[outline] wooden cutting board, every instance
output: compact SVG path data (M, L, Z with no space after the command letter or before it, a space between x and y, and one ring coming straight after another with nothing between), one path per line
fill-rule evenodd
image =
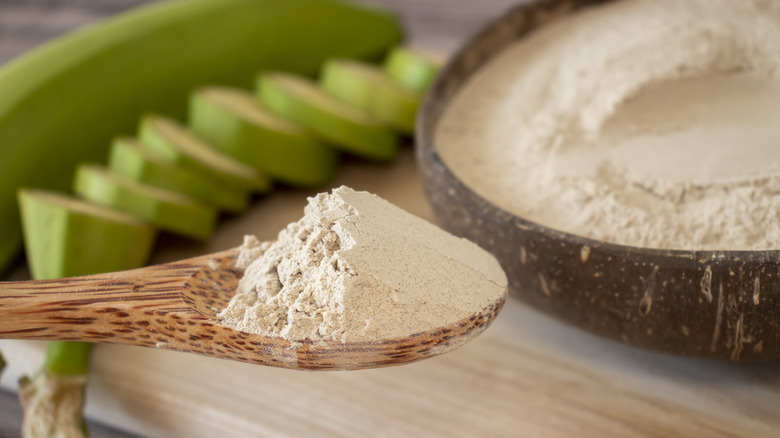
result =
M780 368L777 364L732 364L674 357L638 350L592 336L552 320L511 298L496 321L482 336L457 351L408 366L352 372L303 372L262 367L167 351L103 345L95 349L87 410L90 417L140 435L154 437L338 436L545 437L773 437L780 436ZM503 9L510 0L418 0L371 0L400 11L415 42L425 47L449 51L488 17ZM145 0L111 0L89 8L90 2L36 1L0 4L0 18L0 36L0 63L9 48L22 47L30 38L52 30L52 34ZM308 192L284 191L258 200L249 214L225 219L210 244L196 245L169 238L161 244L155 261L162 262L237 246L246 232L270 239L289 222L300 218ZM337 183L376 193L428 220L433 219L422 192L409 146L391 167L347 162ZM44 344L31 342L0 341L0 348L10 363L0 382L5 389L14 389L19 375L32 373L43 360ZM42 8L38 15L56 10L61 13L50 29L36 24L34 8ZM8 35L18 37L14 46Z
M457 351L408 366L352 372L305 372L268 368L174 352L115 346L100 346L95 350L87 411L91 417L147 437L337 436L346 437L384 436L574 436L597 437L682 436L686 437L735 436L770 437L780 434L780 368L775 364L731 364L673 357L634 349L580 332L539 313L512 299L484 335ZM237 246L245 232L271 239L285 224L300 217L308 192L284 191L259 200L249 214L227 219L212 242L202 247L167 241L155 257L161 261ZM413 213L432 219L418 179L411 148L390 166L348 163L335 184L375 192ZM1 341L0 348L11 362L2 383L11 388L20 374L32 372L42 360L43 345L32 342Z

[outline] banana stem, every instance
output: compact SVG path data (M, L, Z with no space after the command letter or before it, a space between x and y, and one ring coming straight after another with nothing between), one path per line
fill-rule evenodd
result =
M44 364L44 368L49 372L56 375L87 375L89 360L92 344L79 342L73 342L53 341L48 343L46 358Z
M20 382L20 400L25 412L22 429L22 436L26 438L48 437L83 438L87 436L86 424L83 416L84 396L88 375L89 360L92 344L87 343L54 341L48 343L45 362L37 374L31 378L23 378Z
M38 190L25 189L18 192L29 265L33 278L40 280L133 269L144 265L148 259L156 233L153 227L130 216L60 194ZM75 342L49 342L44 364L32 377L21 379L19 395L24 411L22 437L79 438L85 436L83 413L85 389L88 379L91 344Z

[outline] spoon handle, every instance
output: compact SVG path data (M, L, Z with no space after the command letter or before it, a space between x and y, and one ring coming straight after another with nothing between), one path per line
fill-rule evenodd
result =
M37 281L0 282L0 338L88 341L107 341L133 329L128 325L141 326L150 326L149 319L165 317L175 312L187 311L181 292L186 280L212 259L213 255L133 270L79 277Z

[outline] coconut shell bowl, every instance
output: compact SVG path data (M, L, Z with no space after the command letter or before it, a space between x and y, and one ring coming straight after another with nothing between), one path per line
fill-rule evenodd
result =
M762 251L703 251L663 250L619 245L590 239L549 228L505 211L480 196L459 180L438 154L434 131L449 103L474 73L503 48L550 22L587 6L605 2L589 0L550 0L521 4L490 24L458 50L447 64L429 93L418 120L416 136L416 152L426 193L440 225L452 233L470 239L495 255L507 273L512 297L567 323L598 335L634 346L674 354L726 360L772 360L780 358L780 250Z

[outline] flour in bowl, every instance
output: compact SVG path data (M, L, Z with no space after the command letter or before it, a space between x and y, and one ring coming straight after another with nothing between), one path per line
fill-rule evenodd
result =
M671 249L699 250L708 249L751 250L780 248L780 122L780 2L753 0L622 0L578 12L546 26L504 50L471 78L446 111L436 131L436 145L444 161L471 189L503 209L543 225L582 236L627 245Z

